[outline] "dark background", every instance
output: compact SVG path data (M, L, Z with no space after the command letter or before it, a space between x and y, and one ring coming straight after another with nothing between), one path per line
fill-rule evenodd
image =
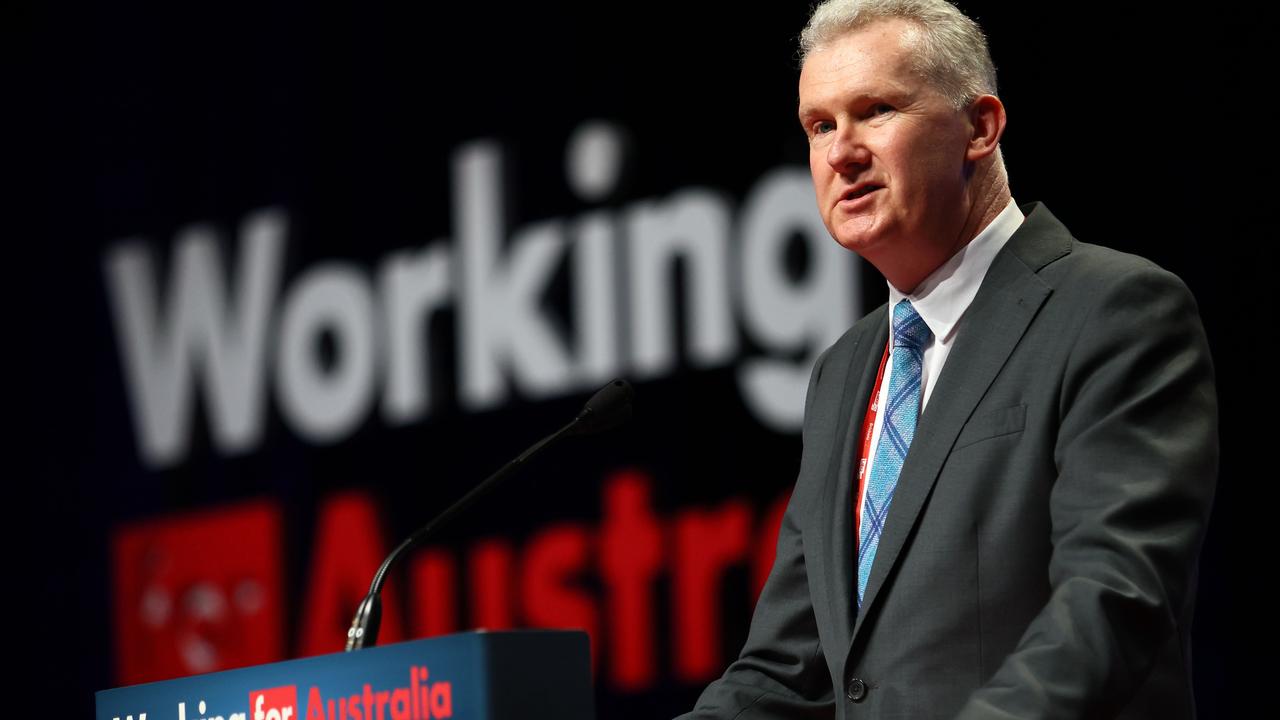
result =
M286 502L297 538L309 538L309 509L320 495L359 484L383 499L391 534L408 532L435 508L432 500L461 490L577 409L583 395L539 402L517 398L500 412L470 416L448 405L420 423L389 431L374 419L343 443L319 449L294 438L272 413L264 447L243 457L221 457L197 421L189 460L170 470L150 471L138 461L101 267L106 248L125 237L147 237L162 250L179 228L198 219L232 230L248 212L271 205L287 208L293 221L284 279L314 260L338 257L371 264L392 249L422 244L449 233L448 156L463 141L493 137L518 154L522 221L582 212L558 176L564 139L580 121L605 117L630 131L637 151L618 205L693 185L715 188L738 200L764 171L807 160L795 115L795 37L808 15L807 3L643 3L404 4L348 3L21 5L6 11L10 176L13 204L7 286L19 429L10 435L18 462L8 529L18 570L36 582L17 599L21 652L38 688L57 693L66 718L91 713L92 691L114 685L107 542L119 524L263 495ZM1202 559L1195 639L1197 699L1202 717L1230 717L1229 638L1242 606L1230 582L1235 532L1250 502L1244 482L1261 431L1249 412L1255 366L1242 295L1259 291L1271 240L1245 227L1243 189L1255 164L1242 117L1253 100L1235 54L1240 20L1213 8L1191 16L1149 7L1156 15L1069 3L964 3L988 32L1010 123L1002 145L1017 200L1044 200L1077 237L1147 256L1185 279L1200 303L1219 377L1223 459L1214 516ZM457 542L501 530L515 537L552 519L591 518L600 501L590 483L605 468L640 464L660 479L656 504L668 510L743 493L766 502L791 483L798 460L798 439L757 426L742 406L730 370L681 367L672 375L638 386L643 403L629 431L580 452L558 490L519 488L446 537ZM640 698L600 692L600 717L663 717L687 708L701 688L665 682ZM884 300L884 284L864 267L865 309ZM301 546L289 572L299 576L307 558ZM455 478L428 490L414 478Z

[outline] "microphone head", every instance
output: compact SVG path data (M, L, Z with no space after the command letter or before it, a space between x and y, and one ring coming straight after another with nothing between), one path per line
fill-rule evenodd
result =
M629 419L631 415L634 390L629 383L621 379L615 379L598 391L587 402L575 420L574 425L574 434L591 434L605 431L614 428Z

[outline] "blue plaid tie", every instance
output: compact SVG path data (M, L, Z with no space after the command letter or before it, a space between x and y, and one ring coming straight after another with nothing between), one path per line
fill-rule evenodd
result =
M893 313L893 341L892 368L886 406L880 409L883 419L871 474L866 483L865 497L860 524L857 601L861 605L884 524L902 466L915 433L921 402L922 354L932 332L905 298L895 306Z

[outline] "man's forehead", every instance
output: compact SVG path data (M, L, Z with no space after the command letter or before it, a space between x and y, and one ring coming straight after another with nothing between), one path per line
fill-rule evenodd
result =
M911 46L917 30L912 23L896 19L877 21L842 34L809 54L802 66L799 85L799 111L802 116L813 104L824 103L832 96L839 96L842 101L853 101L892 94L899 96L909 94L920 84L912 65Z
M845 105L887 100L902 102L917 97L925 83L913 73L899 72L891 66L856 66L843 65L802 76L798 91L798 112L801 116L819 110L833 102Z

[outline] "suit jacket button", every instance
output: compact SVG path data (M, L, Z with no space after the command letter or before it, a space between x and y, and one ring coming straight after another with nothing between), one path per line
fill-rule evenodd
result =
M856 703L862 701L865 697L867 693L867 686L865 682L858 678L853 678L849 683L847 688L846 695L849 700Z

